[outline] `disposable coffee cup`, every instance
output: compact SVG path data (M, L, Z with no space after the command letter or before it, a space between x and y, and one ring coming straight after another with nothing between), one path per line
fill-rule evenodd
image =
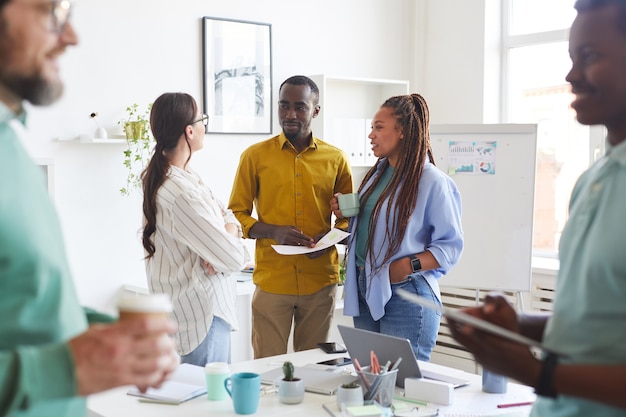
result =
M350 193L348 194L339 194L337 197L338 203L341 213L345 217L352 217L358 215L360 207L359 197L358 193Z
M223 362L213 362L205 365L205 376L208 400L219 401L228 398L228 394L223 383L229 376L230 372L229 365Z
M147 295L141 294L133 294L131 295L123 295L118 301L117 305L119 313L119 320L125 320L149 316L153 316L167 318L172 311L173 307L169 297L167 294L151 294Z

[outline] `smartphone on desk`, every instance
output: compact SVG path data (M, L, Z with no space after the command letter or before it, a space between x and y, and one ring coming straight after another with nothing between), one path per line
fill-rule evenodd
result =
M327 353L343 353L347 352L347 349L342 345L338 343L334 342L326 342L322 343L318 343L317 346Z
M337 366L341 366L348 365L352 363L351 359L347 357L341 357L332 359L324 361L318 362L317 363L317 364L322 365Z

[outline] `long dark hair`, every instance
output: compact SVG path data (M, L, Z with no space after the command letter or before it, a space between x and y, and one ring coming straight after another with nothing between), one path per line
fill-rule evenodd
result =
M416 204L420 179L427 157L432 164L435 164L430 143L429 122L429 111L425 99L420 95L415 93L410 95L395 96L388 99L382 104L381 108L390 108L397 121L397 125L403 133L403 138L399 143L398 161L390 181L379 197L373 209L369 224L369 236L375 236L377 220L381 214L382 204L389 199L386 214L387 218L392 220L391 227L384 226L386 238L390 243L381 263L375 269L376 273L396 253L404 237L407 226ZM382 176L378 176L362 197L361 206L364 206ZM374 261L379 255L375 250L372 239L368 239L367 251ZM360 192L366 183L377 171L376 165L369 170L359 188ZM381 169L387 168L389 161L385 160Z
M164 182L170 167L166 154L176 147L181 136L185 131L186 126L192 124L196 116L197 110L197 105L193 97L185 93L164 93L156 99L152 106L150 117L150 125L156 144L152 156L148 165L141 175L144 195L143 202L144 226L142 236L142 243L147 253L146 258L152 257L156 250L151 236L156 232L156 219L157 209L156 202L157 192ZM191 157L191 148L188 141L189 152L187 163Z

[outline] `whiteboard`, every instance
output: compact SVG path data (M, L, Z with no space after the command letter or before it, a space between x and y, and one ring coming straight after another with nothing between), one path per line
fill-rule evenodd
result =
M460 261L448 274L439 280L441 286L495 290L529 291L531 287L531 269L537 125L494 124L490 125L431 125L430 130L432 147L436 165L453 179L459 189L462 199L462 224L464 232L464 249Z

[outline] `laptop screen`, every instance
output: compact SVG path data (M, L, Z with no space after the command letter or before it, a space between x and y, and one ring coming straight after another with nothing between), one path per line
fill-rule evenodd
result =
M408 377L421 378L422 376L416 359L409 340L355 328L341 325L337 325L339 331L350 356L354 361L355 357L362 367L370 366L370 352L374 351L380 364L383 365L388 362L393 363L399 358L403 358L398 367L398 373L396 381L396 385L400 387L404 387L404 379Z
M409 340L401 338L341 325L337 325L351 359L356 359L362 367L370 365L370 352L374 351L381 366L387 363L394 363L398 358L402 358L398 370L396 385L400 387L404 387L405 378L423 378L435 380L451 384L456 388L469 384L471 379L437 372L420 370L418 363Z

